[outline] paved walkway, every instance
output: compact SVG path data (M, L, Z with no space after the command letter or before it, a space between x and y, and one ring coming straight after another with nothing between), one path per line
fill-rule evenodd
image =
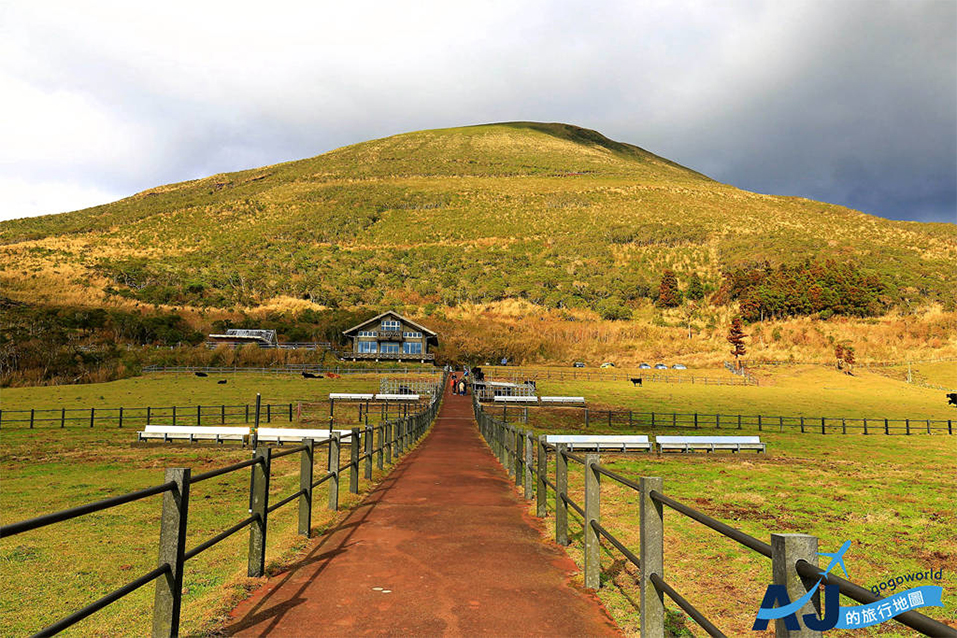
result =
M544 540L540 522L526 515L526 508L505 473L481 439L471 413L471 398L447 395L433 430L390 474L341 525L317 540L308 555L294 569L276 576L235 609L227 633L247 636L621 636L593 594L570 585L569 579L577 569L561 548Z

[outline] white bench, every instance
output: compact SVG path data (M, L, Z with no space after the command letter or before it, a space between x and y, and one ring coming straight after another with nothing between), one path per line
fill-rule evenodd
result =
M315 441L320 441L329 438L331 432L327 429L309 429L287 428L260 428L258 431L258 440L261 442L294 442L298 443L305 439L311 438ZM344 440L351 438L351 430L333 430Z
M539 398L542 404L585 404L585 398L580 396L543 396Z
M529 404L538 402L538 398L534 396L495 396L492 402L499 403L508 403Z
M160 425L145 425L143 431L138 433L138 440L159 439L166 441L173 440L210 440L218 442L227 441L241 441L249 435L249 427L182 426Z
M250 435L250 427L145 425L143 431L138 433L138 441L157 439L165 441L178 440L199 441L213 441L221 443L225 441L245 441ZM260 428L258 432L258 439L262 442L299 442L306 438L311 438L317 441L329 438L329 429L265 428ZM344 439L352 438L350 430L334 430Z
M545 439L547 443L554 445L559 443L566 444L569 450L626 451L651 451L651 445L647 435L547 435Z
M759 436L657 436L655 441L658 447L658 452L675 451L689 452L700 450L711 452L719 450L728 450L735 452L746 450L753 450L757 452L766 452L766 443L761 442Z

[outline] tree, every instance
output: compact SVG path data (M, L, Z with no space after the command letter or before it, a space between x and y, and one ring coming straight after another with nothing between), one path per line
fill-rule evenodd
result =
M697 272L695 272L691 275L686 295L689 299L697 301L702 299L704 296L704 290L703 285Z
M853 346L844 346L843 350L844 358L844 362L847 367L846 374L852 374L853 366L856 362L855 352Z
M837 361L837 369L841 370L843 369L845 353L844 348L841 344L837 344L834 351L835 357Z
M736 316L732 321L727 337L727 341L733 346L731 353L735 358L735 364L736 368L740 368L739 357L745 355L747 351L743 340L747 337L743 329L741 317Z
M671 308L681 305L681 295L678 286L677 278L673 270L666 269L663 273L659 287L657 304L661 307Z

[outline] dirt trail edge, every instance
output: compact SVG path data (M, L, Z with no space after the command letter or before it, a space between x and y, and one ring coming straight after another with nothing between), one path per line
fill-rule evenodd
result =
M470 397L446 395L434 429L340 525L315 541L307 556L289 571L276 575L235 609L225 632L232 635L315 636L622 636L594 595L569 583L577 568L560 547L543 539L542 527L530 516L511 482L480 437L472 415Z

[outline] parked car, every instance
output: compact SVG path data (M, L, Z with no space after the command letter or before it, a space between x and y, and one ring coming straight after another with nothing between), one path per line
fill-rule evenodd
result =
M585 364L582 362L574 362L573 365L574 368L585 368Z
M638 366L639 368L640 369L651 369L651 365L647 363L642 363Z
M615 367L614 363L608 362L606 362L601 364L600 368L604 369L607 368L613 368Z
M685 370L688 368L683 364L678 364L672 365L672 369L679 370Z
M655 364L654 368L658 370L667 370L668 366L662 363L657 363L659 364Z

